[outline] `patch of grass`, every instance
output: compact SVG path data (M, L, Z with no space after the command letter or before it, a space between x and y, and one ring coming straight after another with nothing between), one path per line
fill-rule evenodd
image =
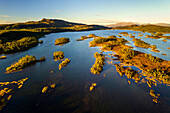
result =
M60 60L64 58L64 53L61 51L55 51L53 54L53 58L56 60Z
M55 45L59 45L64 44L70 42L69 38L63 37L64 38L59 38L55 40Z

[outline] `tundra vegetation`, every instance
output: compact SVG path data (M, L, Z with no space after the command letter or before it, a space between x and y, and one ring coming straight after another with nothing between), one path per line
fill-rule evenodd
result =
M69 38L63 37L64 38L59 38L55 40L55 45L60 45L70 42Z
M61 51L55 51L53 54L54 61L55 60L60 60L64 58L64 53Z
M6 59L6 56L0 56L0 59Z
M105 58L103 54L99 54L97 51L95 54L94 52L94 57L96 58L95 63L92 67L91 69L91 73L96 74L101 74L99 73L103 70L103 66L105 62Z
M39 59L41 60L37 60L35 56L33 56L29 55L31 56L27 55L26 56L19 59L18 62L16 62L10 66L6 68L6 72L8 73L17 71L29 66L32 64L36 64L34 63L39 62L45 61L45 57L41 58Z
M133 48L124 44L127 42L125 39L112 37L112 39L104 38L105 37L102 37L98 38L94 38L94 40L90 42L89 41L90 47L93 47L98 46L103 47L102 50L107 51L113 51L117 54L114 56L118 57L118 58L123 64L128 65L133 65L139 68L145 75L146 76L153 78L155 81L159 81L159 83L161 83L170 84L170 68L169 70L170 65L170 61L162 60L161 58L155 57L150 54L143 53L139 51L137 51L130 49ZM109 42L111 41L112 43ZM125 34L127 34L126 32Z
M0 54L5 53L10 53L22 51L27 50L30 48L35 46L38 45L39 42L38 41L35 37L25 37L16 41L8 42L1 44L0 45Z
M161 52L157 49L156 45L150 45L150 44L146 42L141 40L142 39L133 38L132 42L133 41L134 41L134 45L138 47L145 48L151 48L151 51L156 52Z
M89 38L93 38L98 37L94 34L90 34L87 36L81 36L81 38L80 39L76 39L76 41L81 41Z
M155 25L131 25L129 26L122 26L113 28L111 29L116 29L131 30L138 31L152 33L156 33L161 34L170 33L170 27Z
M160 101L158 101L158 99L160 95L161 94L156 94L154 90L151 89L150 92L151 97L153 98L153 102L158 103L160 103Z
M10 100L15 91L16 90L22 87L24 83L28 78L28 77L25 78L17 81L7 82L0 82L1 89L0 92L0 110L4 109L2 108L5 107Z
M61 61L63 62L59 64L59 70L61 70L61 68L66 66L71 60L67 58L63 61Z
M94 88L95 87L97 86L97 83L92 83L90 87L90 91L92 91Z
M51 33L60 32L73 31L77 31L96 30L103 29L107 28L107 27L96 25L88 25L76 23L69 22L61 20L53 19L45 19L45 18L39 21L31 21L23 23L7 24L0 25L0 54L4 53L8 53L22 51L26 50L30 48L38 45L38 39L42 37L47 34ZM39 43L42 43L42 41L39 41ZM29 38L32 37L34 38Z
M45 94L46 93L51 92L56 86L56 84L50 84L52 85L43 87L42 91L41 92Z

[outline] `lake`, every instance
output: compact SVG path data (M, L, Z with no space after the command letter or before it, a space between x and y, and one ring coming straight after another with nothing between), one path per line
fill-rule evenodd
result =
M156 53L149 50L133 46L132 38L126 37L122 37L131 42L127 45L131 45L135 48L132 49L147 53L151 53L153 56L157 56L165 60L170 60L170 49L166 49L170 46L170 39L166 42L161 41L164 39L151 39L138 36L139 31L123 30L97 30L95 31L69 32L57 33L53 33L46 35L41 39L44 43L25 51L12 54L7 54L7 59L0 60L0 82L10 81L22 79L28 77L28 80L24 84L22 88L16 89L11 99L1 112L6 113L28 113L32 112L59 113L68 113L66 112L83 113L87 112L96 113L138 113L148 113L152 112L157 113L170 112L170 86L166 86L165 84L158 84L158 87L154 86L151 88L145 83L141 84L136 84L134 80L129 79L125 76L121 77L117 71L115 65L108 64L104 65L104 68L100 75L95 75L91 74L90 69L95 62L94 53L97 52L101 52L98 47L89 48L89 41L92 41L94 39L89 39L82 41L76 41L76 39L80 39L81 36L86 35L93 34L105 37L111 35L117 35L121 32L135 33L136 38L141 38L152 45L156 45L160 52ZM7 67L18 60L25 55L31 55L36 56L37 59L44 56L46 57L46 61L41 63L39 62L24 69L20 71L14 73L6 74L4 73ZM71 61L68 65L60 70L58 69L58 65L63 61L54 61L53 54L56 51L64 51L65 58L69 58ZM149 93L151 89L153 89L160 94L160 100L162 102L157 104L152 101L152 98ZM54 45L56 38L66 37L70 38L70 42L61 46ZM52 84L56 84L56 87L52 90L46 93L42 94L41 92L44 86L49 86ZM97 83L97 85L93 91L88 91L92 83ZM113 63L118 63L119 61L114 60ZM111 52L104 52L104 54L113 53ZM150 33L142 33L144 36ZM132 83L128 85L128 79ZM167 54L167 56L161 55L163 53ZM106 76L102 75L106 74Z

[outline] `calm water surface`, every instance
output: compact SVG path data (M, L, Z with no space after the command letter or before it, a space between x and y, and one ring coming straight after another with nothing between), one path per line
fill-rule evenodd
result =
M27 51L12 54L8 54L6 60L0 60L0 82L17 80L28 77L28 80L24 84L24 85L21 89L17 89L9 102L2 111L4 113L28 113L32 112L59 113L65 113L69 112L80 113L88 112L107 113L140 113L151 113L151 112L155 113L159 112L161 113L165 112L166 113L170 112L170 87L160 83L157 87L152 86L154 90L161 95L160 98L162 104L156 104L152 102L152 98L149 93L150 89L146 84L136 84L135 81L130 79L131 83L129 86L128 80L125 76L121 77L116 70L114 65L105 64L104 69L100 75L94 75L90 73L90 69L95 62L94 53L100 51L98 47L90 48L88 43L93 39L88 39L84 41L77 42L76 39L80 39L80 36L92 34L92 33L101 36L117 35L124 30L98 30L96 31L70 32L58 33L54 33L47 35L41 39L45 42ZM131 38L125 36L124 38L130 41L129 45L133 46L135 50L141 51L146 53L150 53L155 56L158 56L166 60L170 60L170 51L166 48L170 46L170 40L167 42L163 42L161 38L157 40L139 37L135 34L136 38L141 38L145 41L153 45L157 45L158 50L160 50L160 53L156 53L152 52L148 49L139 48L134 46ZM20 58L26 55L33 55L37 57L37 59L43 56L46 56L46 61L41 63L37 63L22 70L18 72L9 74L5 74L5 69ZM61 61L53 61L53 51L63 51L65 55L65 58L69 58L71 61L68 65L60 70L58 70L58 66ZM62 46L58 46L54 45L55 38L68 37L72 41ZM49 86L52 84L56 84L56 88L52 90L46 94L42 94L41 91L44 86ZM92 83L97 83L97 85L93 91L91 92L88 90ZM130 33L138 33L140 32L134 31L127 31ZM167 56L160 55L165 52ZM112 53L110 52L105 52L105 54ZM119 61L114 61L115 64ZM149 33L143 33L145 35ZM49 72L53 71L53 73ZM104 77L104 73L106 76Z

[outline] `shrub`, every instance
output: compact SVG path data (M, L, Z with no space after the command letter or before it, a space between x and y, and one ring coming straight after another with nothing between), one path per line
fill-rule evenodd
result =
M37 62L37 60L35 56L31 56L27 55L26 56L19 59L18 62L16 62L9 67L6 68L6 72L11 72L19 70L28 66Z
M151 61L155 63L161 63L163 60L161 58L157 57L155 57L150 54L145 53L144 57L145 55L145 59L146 58Z
M8 42L1 44L0 45L0 53L8 53L21 51L26 50L37 45L38 45L39 42L38 41L35 37L25 37L21 39L16 41Z
M87 36L93 38L97 36L94 34L90 34Z
M135 45L135 46L145 48L149 48L150 46L150 44L146 43L147 42L140 40L142 39L133 38L132 42L133 40Z
M56 60L60 60L64 58L64 53L61 51L55 51L53 54L53 58Z
M135 51L128 48L123 48L119 50L119 53L122 54L122 58L126 60L130 59L135 56Z
M95 54L94 52L94 56L96 59L95 64L93 65L91 69L91 73L96 74L100 74L100 73L103 69L103 67L105 59L103 55L104 54L99 54L97 51Z
M65 44L66 43L70 42L69 38L62 37L64 38L59 38L55 40L55 45Z
M67 58L63 61L61 61L63 62L59 64L59 70L61 70L61 68L66 66L70 61L71 60Z

